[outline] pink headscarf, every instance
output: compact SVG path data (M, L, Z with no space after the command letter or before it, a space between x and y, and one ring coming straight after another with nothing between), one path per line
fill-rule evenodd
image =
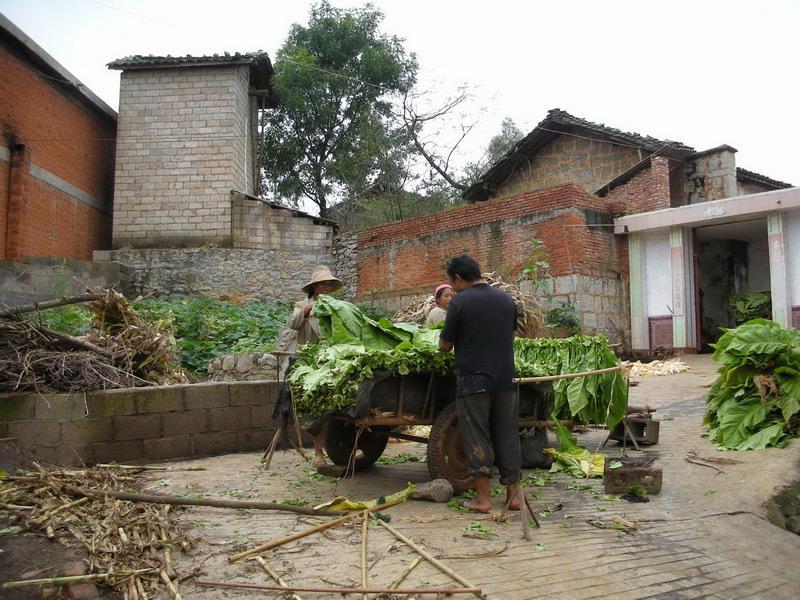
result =
M434 295L435 298L438 297L439 292L444 289L448 288L452 289L452 287L450 284L444 283L445 284L441 284L435 288Z

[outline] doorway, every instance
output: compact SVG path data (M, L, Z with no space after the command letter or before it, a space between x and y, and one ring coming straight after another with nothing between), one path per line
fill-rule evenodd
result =
M708 345L716 342L722 333L721 328L736 327L736 313L732 305L735 300L740 308L743 302L758 304L759 299L768 301L770 288L769 250L767 236L767 222L766 218L695 228L695 271L698 307L697 315L698 347L702 353L714 350Z

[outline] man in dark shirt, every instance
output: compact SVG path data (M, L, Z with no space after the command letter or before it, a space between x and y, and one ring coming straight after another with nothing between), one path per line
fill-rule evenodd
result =
M511 509L519 509L517 490L520 471L520 455L518 417L518 397L512 382L514 375L513 340L517 314L515 303L509 295L488 285L482 278L479 264L469 255L460 255L449 260L446 271L451 285L458 294L451 301L440 337L440 348L447 352L455 347L457 380L457 405L458 423L464 451L469 463L468 473L473 475L476 495L465 507L480 512L488 512L491 507L489 480L495 461L500 469L501 483L507 485L507 503Z

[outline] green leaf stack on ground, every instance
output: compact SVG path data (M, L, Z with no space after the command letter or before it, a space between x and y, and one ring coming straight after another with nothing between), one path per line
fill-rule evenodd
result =
M763 449L767 447L784 445L791 436L797 435L800 424L800 332L784 328L770 320L754 319L734 329L726 330L714 347L714 359L720 366L720 375L710 391L704 423L708 426L710 439L720 447L738 450Z
M316 415L354 405L358 385L374 376L375 371L385 369L400 374L431 372L445 375L454 372L454 354L438 351L439 329L431 329L410 323L392 323L386 319L376 321L368 317L355 305L327 296L321 296L315 305L313 314L319 320L323 341L315 346L308 346L300 352L300 360L293 366L289 380L294 390L298 408ZM607 368L616 365L617 361L604 336L576 336L565 339L515 339L515 360L518 376L554 375ZM625 413L627 405L627 386L621 373L607 374L554 382L555 405L558 416L593 423L606 423L612 428Z

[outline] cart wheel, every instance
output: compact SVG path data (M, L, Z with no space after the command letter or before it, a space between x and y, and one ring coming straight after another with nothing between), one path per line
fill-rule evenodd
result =
M332 418L327 422L325 437L325 449L328 456L334 464L345 466L349 464L355 443L358 429L353 422ZM388 432L374 429L364 429L358 437L358 441L354 463L355 471L365 470L371 467L383 453L388 441Z
M535 428L532 430L520 430L521 468L549 468L552 464L553 460L551 456L544 453L544 449L549 447L548 434L547 430L543 428Z
M427 452L427 460L429 473L432 479L442 478L446 479L452 484L455 494L460 494L473 487L473 477L466 474L468 466L466 458L463 451L457 423L456 403L452 402L439 413L431 429Z

